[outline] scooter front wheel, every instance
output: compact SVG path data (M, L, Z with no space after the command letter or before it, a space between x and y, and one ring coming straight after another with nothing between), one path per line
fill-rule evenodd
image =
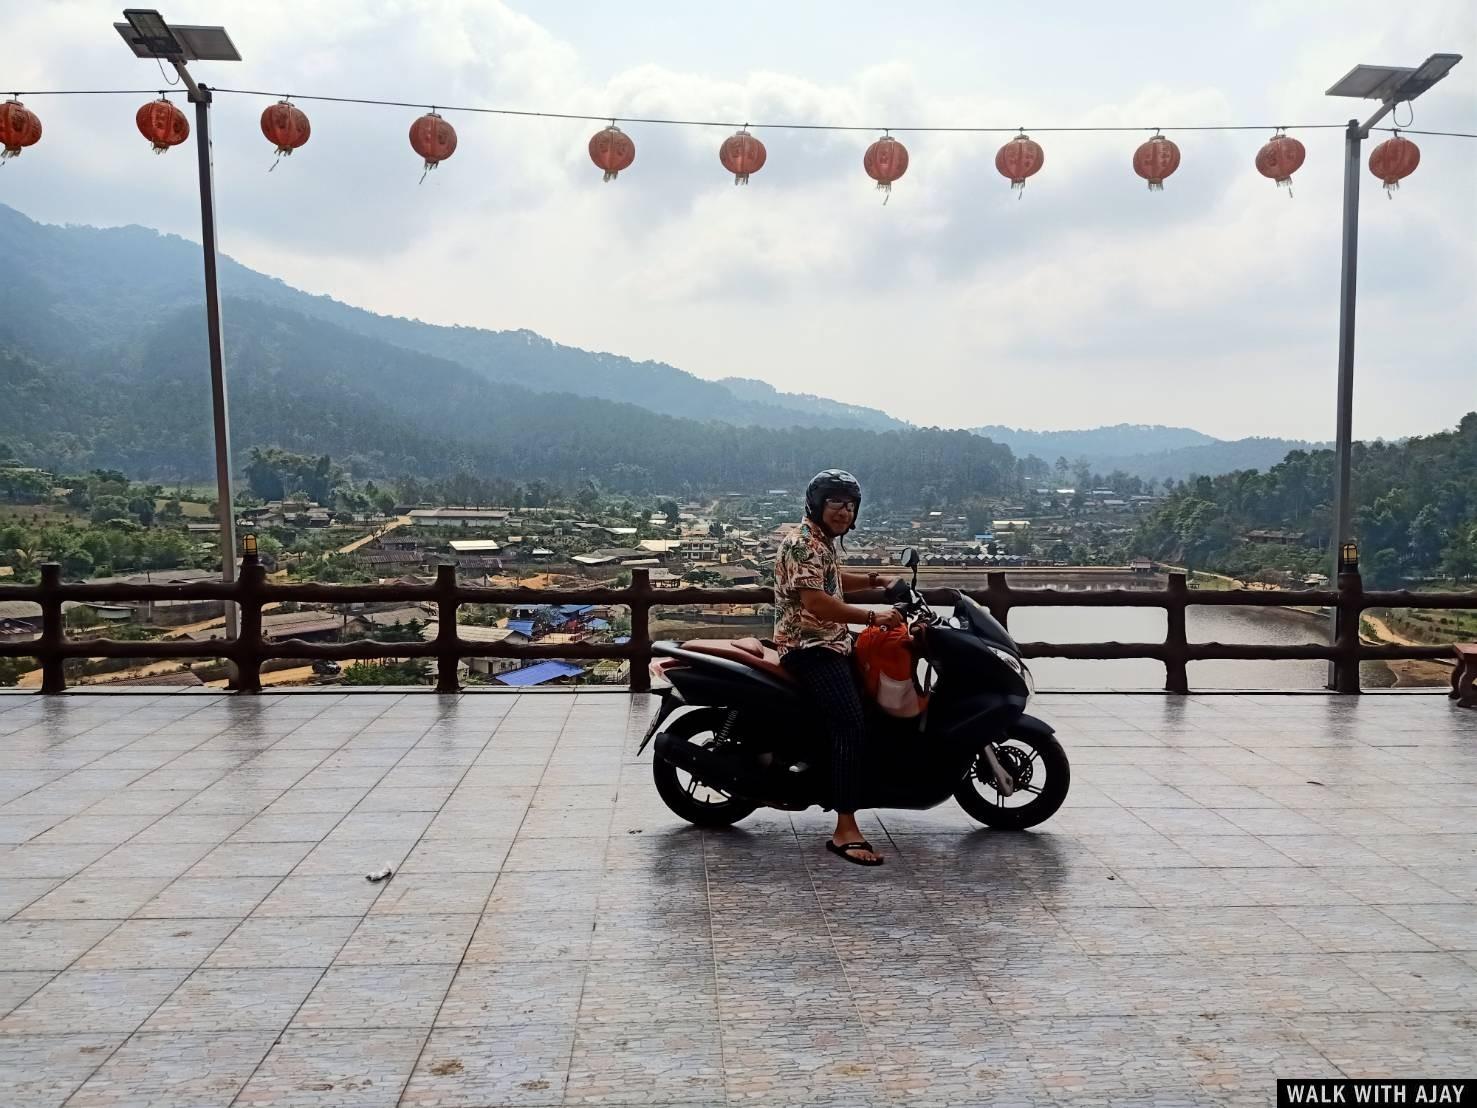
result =
M982 750L968 774L955 791L954 798L971 817L991 827L1006 830L1020 830L1038 825L1055 814L1066 798L1070 785L1070 765L1064 750L1054 738L1021 733L1008 735L992 745L996 759L1014 784L1009 796L999 786L994 769Z
M694 825L706 827L728 826L745 818L756 810L756 805L737 800L722 791L704 784L660 756L653 757L653 782L660 797L673 813ZM690 743L706 746L715 740L717 729L722 723L725 713L717 709L699 708L675 717L666 726L665 731Z

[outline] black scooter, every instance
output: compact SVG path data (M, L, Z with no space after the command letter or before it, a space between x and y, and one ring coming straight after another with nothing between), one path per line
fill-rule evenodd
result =
M1069 761L1051 726L1024 712L1035 686L1018 647L1003 626L973 599L956 592L952 618L940 617L917 591L917 552L907 549L902 564L912 570L912 584L895 580L884 595L909 622L930 694L926 711L916 719L891 718L868 703L869 772L862 807L928 809L952 797L976 820L999 829L1025 829L1047 820L1063 803L1070 785ZM638 752L655 738L654 783L665 804L678 816L700 826L729 826L764 806L787 810L830 806L826 730L816 711L780 664L772 645L753 639L653 643L653 690L662 701Z

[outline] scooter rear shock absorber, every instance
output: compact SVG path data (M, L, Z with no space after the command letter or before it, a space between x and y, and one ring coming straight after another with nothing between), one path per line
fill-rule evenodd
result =
M726 744L729 740L738 714L736 710L729 710L726 715L715 736L715 746Z

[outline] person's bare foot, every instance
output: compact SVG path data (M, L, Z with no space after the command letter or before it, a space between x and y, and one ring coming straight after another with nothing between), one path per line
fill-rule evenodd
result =
M854 813L838 813L837 825L830 842L831 849L848 860L863 865L878 865L884 861L883 856L870 848L856 821Z

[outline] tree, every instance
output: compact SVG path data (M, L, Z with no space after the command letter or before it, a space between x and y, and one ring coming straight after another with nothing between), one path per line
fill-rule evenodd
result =
M1470 527L1452 534L1449 538L1443 553L1441 565L1442 571L1455 580L1465 580L1477 574L1477 522Z
M424 642L423 630L426 622L418 619L413 619L407 622L396 621L391 625L377 629L373 637L380 641L387 642Z
M50 497L51 482L41 474L24 472L16 469L0 469L0 499L23 504L34 504L43 502Z
M723 582L722 576L713 570L707 569L693 569L683 575L683 580L688 583L699 586L720 586Z
M94 573L95 564L92 556L85 548L77 547L64 552L60 560L62 574L65 578L74 579L86 579Z
M113 546L110 540L111 532L98 530L85 533L80 540L82 549L86 551L92 559L95 567L99 567L109 564L113 561Z
M1417 513L1408 530L1411 565L1418 568L1435 566L1440 560L1443 536L1441 531L1439 515L1434 505L1428 504Z
M421 659L411 659L403 661L390 663L357 662L345 668L341 676L341 683L347 685L416 685L426 683L429 676L429 663Z
M13 687L17 685L22 675L36 668L36 659L27 657L0 657L0 687Z

